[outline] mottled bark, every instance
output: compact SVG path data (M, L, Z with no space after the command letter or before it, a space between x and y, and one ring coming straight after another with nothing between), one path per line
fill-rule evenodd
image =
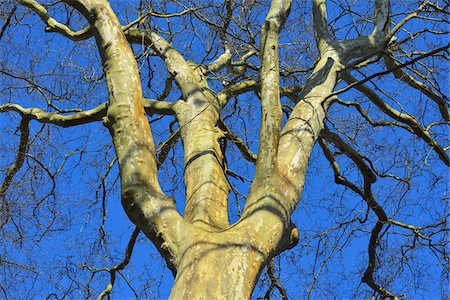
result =
M224 66L229 59L230 54L226 53L208 67L200 66L185 60L182 55L160 36L153 32L131 28L125 32L129 40L134 43L145 43L151 46L165 62L168 70L173 76L183 95L183 100L178 103L176 111L181 130L181 134L184 150L186 196L185 219L191 223L209 230L225 228L228 224L228 201L229 185L225 176L225 167L223 163L223 156L218 141L224 135L216 125L218 121L220 110L225 103L210 89L206 80L206 74L212 69L216 70Z
M208 86L201 67L191 65L187 71L189 73L188 78L194 82L182 90L186 103L177 115L180 125L184 151L186 198L185 218L190 222L209 230L222 229L228 226L228 195L230 188L225 175L225 166L222 152L218 141L225 135L216 125L219 119L221 107L215 94Z
M183 218L176 212L173 201L162 192L158 182L155 153L152 137L144 108L139 71L132 51L123 33L119 21L106 0L96 1L86 1L68 2L82 12L90 23L102 59L103 69L106 76L109 95L107 113L104 122L110 131L116 152L120 171L122 203L126 212L130 218L156 245L168 263L169 267L174 271L180 237L183 226Z
M192 240L185 244L182 258L171 294L170 299L249 299L260 274L266 262L267 256L258 249L257 238L250 229L237 226L224 232L214 233L196 229L191 233Z

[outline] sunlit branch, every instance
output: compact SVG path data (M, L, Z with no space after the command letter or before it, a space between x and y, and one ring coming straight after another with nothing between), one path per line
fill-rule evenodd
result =
M142 24L149 16L160 18L169 18L180 17L193 12L193 11L198 10L203 8L205 7L195 7L197 8L192 8L186 9L183 11L176 13L161 13L157 12L152 9L150 9L150 11L143 14L133 21L124 26L122 26L122 30L125 31L134 26Z
M39 108L24 108L18 104L8 103L0 106L0 113L13 111L19 113L22 117L26 117L30 120L37 120L39 123L56 125L63 127L70 127L89 123L102 120L106 115L107 105L108 104L104 103L92 109L78 112L68 115L63 115L59 113L50 112L46 112ZM143 101L144 109L148 115L155 114L174 115L176 103L145 99Z
M230 65L232 67L231 71L234 75L238 76L242 76L250 65L252 69L257 70L258 68L251 65L247 62L248 59L253 56L257 54L257 51L253 50L251 50L241 56L239 60L231 62Z
M344 88L343 88L332 93L329 97L335 96L342 93L347 91L356 86L361 85L377 77L378 77L389 74L397 70L412 64L420 60L433 55L442 51L447 51L450 46L450 44L435 49L425 54L416 57L407 62L400 64L393 68L385 71L375 73L361 80L357 80L353 82L349 83L349 85Z
M28 118L31 120L35 120L41 123L57 125L63 127L69 127L88 123L96 121L100 121L106 114L106 109L107 105L104 103L90 110L83 111L68 115L62 115L58 113L46 112L38 108L24 108L17 104L8 103L0 106L0 112L6 112L13 111L18 113L24 117Z
M46 26L45 30L48 32L56 32L74 41L78 41L85 40L92 37L92 29L90 25L80 30L74 30L52 18L46 9L38 1L32 0L16 0L21 4L27 7L37 13ZM123 30L126 31L130 28L145 21L145 19L151 16L161 18L165 18L180 17L193 12L204 7L197 7L195 8L190 8L178 13L170 13L166 14L157 12L152 10L142 15L137 19L122 27Z
M92 36L91 27L89 26L77 31L72 30L67 26L58 22L50 16L48 12L39 2L32 0L16 0L21 4L29 8L38 14L41 19L47 26L45 30L49 32L57 32L70 39L76 41L84 40Z
M218 71L231 63L231 59L232 57L230 48L227 37L228 28L232 19L233 10L235 5L234 0L226 0L225 3L226 11L223 23L221 28L219 28L219 36L222 43L224 49L224 53L217 58L217 59L206 66L206 70L205 74L214 73Z
M438 105L440 113L446 122L450 122L450 117L447 105L444 99L437 94L428 86L424 83L417 80L400 68L393 71L395 78L399 79L406 83L410 86L420 91L434 101ZM398 66L392 53L388 53L384 55L384 59L387 69L394 69Z
M245 93L249 91L256 91L259 85L258 84L255 80L247 80L249 81L245 81L230 85L226 87L221 91L217 94L217 98L221 106L225 105L228 100L234 96L240 95Z
M367 86L363 84L355 78L348 72L342 72L342 78L349 84L348 87L355 87L359 91L369 98L381 111L390 117L398 121L408 125L413 132L420 138L424 141L437 153L439 157L446 165L450 165L450 160L448 156L444 150L430 134L414 117L408 114L399 111L390 106L385 102L371 89Z
M227 51L221 55L214 61L206 65L204 73L205 75L212 74L219 71L231 63L231 60L232 56L230 52Z
M186 85L185 81L191 81L191 69L187 61L183 57L169 42L152 30L147 30L136 28L130 28L124 31L124 33L130 43L139 44L143 44L151 46L154 51L161 57L165 63L168 71L182 87Z
M274 0L266 17L264 24L261 29L260 55L261 63L260 78L261 100L261 122L258 153L259 158L256 163L255 179L258 180L268 176L276 170L277 166L276 159L281 128L282 112L280 101L280 84L278 42L279 38L279 34L290 11L291 1Z
M254 80L248 80L232 84L227 86L221 91L217 94L217 98L221 106L225 105L228 100L233 97L242 94L252 91L256 92L260 88L260 84ZM304 89L304 85L295 86L280 87L280 97L285 96L289 98L292 103L298 103L299 99L299 93Z
M390 32L389 35L392 36L398 31L409 21L414 18L418 17L419 14L427 5L432 4L428 2L430 1L423 1L423 3L414 11L410 14L408 15L395 25Z

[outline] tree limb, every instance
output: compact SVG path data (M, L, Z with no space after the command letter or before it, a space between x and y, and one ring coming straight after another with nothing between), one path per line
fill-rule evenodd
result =
M280 82L278 48L279 33L290 11L291 1L274 0L266 17L264 24L261 29L261 38L260 53L261 64L260 77L261 99L261 122L258 155L258 159L256 163L255 181L259 181L265 177L272 175L277 170L277 164L276 159L281 127L282 113L280 102Z
M50 16L48 12L39 2L32 0L16 0L21 4L36 12L41 19L47 26L45 30L49 32L56 32L74 41L84 40L92 36L91 28L92 27L88 26L83 29L76 31L72 30L67 26L58 22Z
M125 256L123 260L117 265L107 271L110 273L110 281L105 289L98 295L97 300L101 300L102 299L110 294L114 285L117 272L122 270L129 264L136 240L140 232L140 229L136 226L130 238L125 252Z
M401 68L396 69L398 66L391 52L387 52L384 56L384 61L386 66L388 70L394 70L393 73L396 78L401 80L406 83L410 86L420 91L436 103L442 116L446 122L450 122L450 116L447 105L444 99L437 94L428 86L426 84L415 79Z
M257 159L257 155L253 153L250 149L241 138L232 132L230 128L226 125L222 119L219 119L218 125L220 129L224 132L225 136L237 147L246 160L250 161L248 162L256 163Z
M0 230L8 222L10 215L10 211L9 204L5 196L14 176L15 176L22 166L24 162L25 157L27 150L29 135L29 118L23 117L20 123L19 128L21 132L19 144L16 157L13 163L9 167L7 171L4 179L0 188L0 197L3 203L2 203L0 211L4 212L4 220L1 221Z
M386 103L370 88L363 84L366 80L359 81L355 78L348 72L342 72L342 77L349 85L346 87L355 87L359 91L369 98L381 111L390 117L398 121L408 125L412 131L432 148L432 150L436 152L441 160L448 166L450 166L450 159L445 151L421 124L412 116L408 114L399 111L390 106Z
M18 113L23 117L29 118L31 120L35 120L41 123L56 125L62 127L70 127L89 123L102 120L106 116L107 108L107 103L104 103L92 109L78 112L68 115L63 115L59 113L50 112L46 112L39 108L24 108L18 104L8 103L0 106L0 113L13 111ZM148 99L144 99L143 102L144 108L147 114L154 114L175 115L176 103Z

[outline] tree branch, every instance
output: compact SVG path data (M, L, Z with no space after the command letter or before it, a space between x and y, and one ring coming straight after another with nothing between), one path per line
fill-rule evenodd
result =
M384 56L384 61L386 66L388 70L394 70L393 73L396 78L401 80L406 83L410 86L420 91L427 96L437 104L440 112L442 116L446 122L450 122L450 116L447 105L444 99L437 94L428 86L422 82L415 79L401 68L397 69L398 65L395 60L391 52L387 52Z
M261 43L260 48L261 64L260 77L261 99L261 122L259 144L258 155L258 159L256 163L255 180L256 182L261 180L265 177L272 175L277 171L277 164L276 159L281 127L282 113L280 102L280 82L278 48L279 33L290 11L291 1L275 0L271 2L271 6L261 30Z
M129 264L136 240L140 232L140 229L136 226L130 238L125 252L125 256L123 260L117 265L107 271L110 273L110 281L105 289L98 295L97 300L100 300L109 295L111 292L115 282L116 274L118 271L122 270Z
M50 16L48 12L39 2L32 0L16 0L21 4L29 8L38 14L38 15L47 27L44 29L49 32L56 32L74 41L84 40L92 36L91 27L89 26L77 31L72 30L67 26L58 22Z
M342 77L349 85L346 87L355 87L359 91L369 98L381 111L390 117L398 121L408 125L413 132L420 138L430 146L438 155L441 160L448 166L450 166L450 160L444 149L438 144L436 140L432 138L428 131L412 116L406 113L402 113L390 106L386 103L371 89L362 83L368 80L359 81L355 78L348 72L342 72Z
M63 115L59 113L50 112L46 112L39 108L24 108L18 104L8 103L0 106L0 112L9 112L13 111L19 113L22 117L26 117L30 120L37 120L39 123L56 125L62 127L69 127L81 125L97 121L101 121L106 115L107 109L107 103L104 103L92 109L78 112L68 115ZM175 115L176 103L148 99L144 99L143 103L146 113L150 115L152 114Z
M314 33L316 41L318 47L322 52L326 48L331 41L331 38L328 27L328 22L326 4L326 0L313 0L312 6L313 10L313 25Z
M332 97L347 91L356 86L361 85L377 77L378 77L389 74L406 66L413 64L418 61L425 58L433 55L442 51L446 51L450 46L450 44L445 45L445 46L437 48L429 52L419 56L407 62L398 65L392 69L391 69L373 74L361 80L356 80L344 88L343 88L332 93L329 97Z
M250 161L248 162L256 163L257 159L257 155L253 153L250 149L241 138L232 132L230 128L226 125L222 119L219 119L218 125L219 127L224 133L228 140L230 140L239 150L246 160Z
M320 138L319 142L324 152L325 156L332 166L336 183L346 186L361 196L374 213L377 215L378 219L372 231L368 247L368 254L369 258L368 265L363 276L362 281L370 286L375 291L383 297L396 298L395 294L392 293L374 282L373 275L375 271L376 261L376 249L378 245L379 235L385 223L387 223L388 219L386 214L382 207L377 203L372 194L371 189L371 185L376 179L375 175L364 162L359 154L347 144L336 134L335 134L325 129L322 132L322 137L332 142L335 146L346 154L357 166L364 178L364 189L361 189L341 175L338 165L328 146L324 140Z
M19 128L21 132L19 144L16 157L13 163L9 167L7 171L4 179L0 188L0 197L3 203L2 203L0 211L4 212L4 220L1 221L0 230L8 222L10 215L10 211L9 204L5 196L8 189L14 177L23 165L25 157L27 150L29 135L29 118L23 117L20 123Z
M270 300L270 295L274 287L275 288L276 287L280 293L281 297L282 300L286 300L288 299L286 291L278 279L275 274L275 264L273 259L268 263L267 270L267 274L268 274L271 281L271 284L269 288L266 292L264 298L264 300Z

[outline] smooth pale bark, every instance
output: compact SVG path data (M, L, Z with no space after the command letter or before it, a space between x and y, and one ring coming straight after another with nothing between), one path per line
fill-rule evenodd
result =
M90 22L102 60L103 69L106 76L109 95L107 113L104 122L110 131L118 160L120 172L122 204L129 218L154 242L172 270L176 261L179 241L184 222L180 215L176 212L173 201L164 195L158 183L155 153L152 137L144 109L140 78L135 58L118 20L107 1L98 0L96 1L68 1L72 5L79 10Z
M186 104L177 114L181 130L181 134L184 150L186 197L185 218L193 224L209 230L223 229L228 226L228 196L230 187L225 175L226 167L219 143L219 139L224 137L224 133L216 126L219 119L221 106L216 95L209 88L202 68L192 64L187 71L191 83L181 89L185 97Z
M282 204L284 196L281 192L284 187L280 185L280 177L277 159L278 147L280 136L282 114L280 100L279 67L279 51L278 46L279 34L290 11L291 1L273 0L271 6L261 30L260 52L261 62L260 78L261 100L261 123L259 144L255 175L242 217L263 233L260 238L268 238L279 242L285 235L290 223L290 215ZM276 251L273 247L266 249L272 256Z
M178 266L178 271L171 294L169 299L249 299L262 271L272 257L287 249L293 248L298 241L298 232L292 226L288 227L287 232L294 231L297 235L284 234L283 228L278 227L282 223L278 222L272 224L261 222L253 218L248 218L237 223L224 231L218 232L209 232L197 227L191 227L181 248L181 262Z
M177 106L176 113L180 126L184 152L186 198L185 219L191 223L209 230L222 229L228 227L228 195L230 188L225 175L225 167L223 161L223 155L218 140L225 135L216 125L219 119L219 112L226 101L221 101L214 92L210 89L206 80L206 74L212 69L217 70L224 66L229 59L228 52L221 56L212 64L208 67L200 66L185 60L182 55L163 38L154 32L130 28L125 32L128 39L134 43L147 43L163 59L169 72L174 78L183 95L183 99Z
M239 226L235 227L223 232L217 233L206 232L197 228L191 233L192 240L185 244L183 255L171 294L169 299L249 299L260 274L267 260L267 256L259 250L256 244L257 237L250 229Z

